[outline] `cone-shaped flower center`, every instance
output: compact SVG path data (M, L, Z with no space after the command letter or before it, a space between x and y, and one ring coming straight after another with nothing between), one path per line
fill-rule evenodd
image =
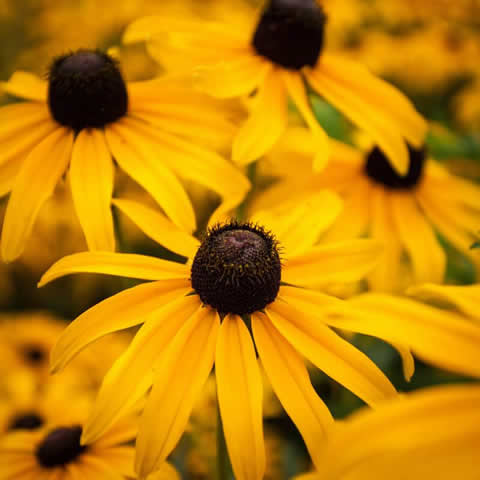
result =
M80 50L76 52L56 58L51 67L49 75L48 102L52 117L62 125L72 128L77 131L90 127L102 127L117 120L127 113L128 103L128 96L125 82L116 62L108 55L99 51L87 50Z
M35 430L43 426L45 420L36 412L33 411L29 412L24 412L13 417L8 426L8 431L21 430Z
M23 356L26 362L27 363L33 366L37 366L42 364L46 362L47 358L47 353L43 347L35 345L31 345L26 345L23 349Z
M242 224L234 221L211 229L197 252L192 265L191 274L192 287L200 297L202 302L214 308L222 314L232 313L240 315L252 313L262 309L267 305L275 300L280 286L281 272L281 263L278 251L278 245L274 237L261 227L247 223Z
M50 432L37 447L36 454L37 460L42 467L51 468L67 464L73 461L86 450L87 447L80 444L82 429L80 426L75 426L71 427L64 427L58 428Z
M378 147L373 148L368 155L365 169L367 176L376 182L388 188L396 190L411 190L415 188L421 180L423 173L424 165L426 158L426 148L416 149L409 145L408 146L410 162L408 171L405 176L400 176L392 167L387 158Z
M326 15L316 0L270 0L260 19L252 41L253 46L258 54L287 69L298 70L306 66L315 66L322 50L324 42L324 30L326 22Z

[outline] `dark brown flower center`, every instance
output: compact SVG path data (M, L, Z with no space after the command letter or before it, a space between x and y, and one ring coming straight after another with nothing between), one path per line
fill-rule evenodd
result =
M298 70L306 66L315 66L323 48L324 42L324 31L327 17L319 4L314 0L270 0L260 19L252 41L253 46L258 54L287 69Z
M25 362L33 366L39 366L47 362L47 353L42 346L38 345L30 344L32 345L27 345L23 347L22 351Z
M410 162L408 171L405 176L401 176L394 170L389 161L380 148L376 147L371 150L367 157L365 168L365 172L369 178L385 187L395 190L412 190L418 185L423 175L424 166L426 158L426 148L416 149L409 145L408 146Z
M192 265L191 274L192 287L204 303L214 308L219 312L223 314L231 313L240 315L252 313L263 309L267 305L275 300L280 286L281 274L281 263L278 251L278 246L273 236L257 225L246 223L239 223L234 221L211 229L197 252Z
M44 420L36 411L32 411L30 412L23 412L18 414L11 419L7 428L9 431L20 430L35 430L43 426Z
M80 440L83 429L79 426L73 426L71 427L61 427L54 430L49 433L38 446L36 450L36 457L39 464L45 468L52 468L65 465L77 459L88 447L80 445Z
M61 124L79 131L85 128L100 128L119 119L127 113L128 105L128 95L126 85L116 62L107 54L94 50L81 50L62 56L56 59L51 66L49 74L48 102L51 114L56 121Z

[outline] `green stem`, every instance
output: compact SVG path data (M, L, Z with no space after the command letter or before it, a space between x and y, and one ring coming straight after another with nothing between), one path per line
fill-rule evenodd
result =
M216 437L217 443L217 480L230 480L230 466L228 454L226 445L221 417L217 398L217 433Z

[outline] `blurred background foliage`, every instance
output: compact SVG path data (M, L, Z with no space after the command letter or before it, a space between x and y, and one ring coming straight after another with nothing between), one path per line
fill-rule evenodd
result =
M417 107L432 123L428 144L431 154L457 174L480 182L480 1L470 0L323 0L329 16L327 47L362 63L397 86L411 98ZM34 346L46 365L50 348L59 332L58 320L34 320L39 316L30 312L41 310L68 321L99 301L131 285L132 281L104 276L81 275L67 278L37 291L36 284L42 272L58 258L86 248L78 223L73 213L69 189L60 186L41 213L25 255L12 265L0 264L0 306L2 310L0 348L0 363L4 368L0 391L0 426L19 402L18 388L11 389L6 379L27 369L38 379L39 366L30 362ZM139 17L172 8L180 16L186 9L207 16L215 1L119 0L0 0L0 78L5 81L15 70L24 69L44 75L53 56L81 47L97 47L107 49L118 46L126 24ZM173 455L176 464L187 478L210 478L215 454L215 385L209 387L192 420L191 428ZM270 394L266 399L266 431L269 454L268 478L286 478L305 469L309 461L301 437ZM377 363L401 392L433 384L455 382L464 379L417 362L416 372L410 384L403 379L400 358L393 348L378 340L358 335L349 339ZM348 391L312 368L312 381L336 418L342 418L359 407L362 403ZM128 219L116 216L120 251L143 253L172 258L172 254L141 234ZM90 353L93 358L72 370L76 376L84 368L92 373L92 391L96 388L105 370L91 367L103 363L106 368L126 344L129 333L121 339L109 339ZM144 46L121 47L123 69L128 79L143 79L159 74L158 67L147 57ZM315 113L331 137L352 143L354 135L351 125L332 107L317 97L313 99ZM449 248L448 282L462 284L475 282L472 266L464 257ZM191 185L190 192L197 206L199 219L205 219L210 206L215 200ZM117 190L139 198L145 195L126 178L116 178ZM13 352L20 352L24 361L7 363ZM4 197L0 202L0 213L4 213L5 201ZM224 0L231 3L232 12L239 0ZM39 389L47 395L49 389L44 386ZM25 318L32 318L32 324L25 323ZM27 386L21 390L24 399Z

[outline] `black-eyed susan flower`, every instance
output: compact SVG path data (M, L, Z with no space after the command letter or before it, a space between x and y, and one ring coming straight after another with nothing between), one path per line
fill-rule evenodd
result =
M285 217L273 211L257 213L250 223L231 221L213 227L202 242L179 231L164 229L163 245L190 258L186 265L140 255L100 252L86 252L63 258L43 276L41 285L67 274L78 272L94 272L153 280L124 291L100 303L83 314L68 327L51 354L53 371L61 370L77 352L106 333L143 323L131 345L106 376L92 414L85 427L83 442L93 442L154 384L143 412L137 443L136 469L142 478L157 468L168 456L182 435L195 402L214 365L219 405L228 449L235 475L239 479L262 479L265 468L265 457L262 420L262 384L256 350L275 393L302 435L313 460L317 459L321 445L317 439L326 435L333 421L329 411L314 391L302 356L306 357L315 365L372 406L394 395L396 390L370 359L326 326L297 308L306 302L319 310L339 300L306 287L329 281L342 282L356 281L374 266L378 252L378 244L370 240L357 240L314 246L318 235L330 225L340 209L339 199L329 192L320 192L300 205L289 204ZM160 236L157 227L166 221L155 212L128 201L128 212L152 239Z
M3 376L0 389L0 437L9 432L26 430L30 431L37 430L51 424L66 424L86 418L93 404L94 396L92 391L87 389L73 374L51 377L40 384L35 376L26 370L13 369L9 374Z
M3 314L0 318L0 374L5 379L13 372L28 372L36 381L36 385L42 385L48 378L50 352L64 329L65 322L51 314L43 312L31 312L19 314ZM107 338L97 344L95 349L78 356L72 367L71 383L91 390L97 389L101 380L117 356L121 354L129 343L130 336L126 334Z
M0 140L4 143L0 159L0 194L11 192L3 225L1 250L4 261L12 261L21 254L40 209L66 171L69 175L74 205L90 250L113 251L115 246L114 228L110 204L114 183L114 161L131 177L149 192L175 224L190 232L196 228L194 210L178 177L187 178L204 185L218 193L227 205L239 203L249 187L248 181L231 165L218 154L194 143L214 131L220 136L233 128L222 109L208 97L185 88L180 79L171 77L142 82L125 82L118 65L109 55L95 50L80 50L57 58L51 65L47 82L25 72L16 72L8 82L2 84L3 91L27 101L4 106L0 110Z
M136 478L133 470L134 448L130 443L135 435L135 427L129 422L123 421L107 432L94 442L84 445L80 443L83 425L75 423L50 425L37 431L24 432L13 432L0 439L0 480L6 480L22 479L27 480L74 480L78 479L107 480L124 480ZM178 480L178 475L174 468L165 462L161 467L157 478L168 480ZM155 480L153 475L150 479Z
M332 141L332 159L323 174L313 175L309 172L312 157L316 145L306 129L295 128L289 132L277 152L272 153L269 171L284 177L270 190L261 195L256 203L258 209L276 203L287 195L305 195L322 188L329 188L341 195L344 202L344 209L325 237L330 240L335 240L367 235L382 242L385 248L378 266L367 276L371 289L386 291L400 291L413 283L418 284L426 282L443 283L446 269L446 253L437 235L438 232L457 249L477 264L478 260L470 248L480 223L480 187L451 173L429 156L425 147L419 149L409 146L410 164L407 174L402 178L393 169L380 149L375 147L366 152L362 152L347 145Z
M409 163L405 139L417 148L422 145L427 125L404 95L388 84L369 73L364 67L348 60L324 52L324 40L327 17L320 3L315 0L271 0L259 11L227 13L222 20L182 19L159 16L147 17L134 22L127 30L124 38L125 42L148 41L150 51L160 62L173 57L178 64L178 58L194 66L199 86L213 96L223 98L246 96L256 92L250 116L235 138L233 145L233 160L241 164L252 162L270 150L285 130L288 122L287 98L291 98L315 136L318 148L314 164L318 169L324 166L327 158L328 144L326 135L312 113L305 84L334 105L361 128L368 132L387 154L395 169L401 176L407 173Z
M397 480L420 480L429 479L448 480L452 477L473 480L478 479L478 454L480 447L480 385L465 384L453 386L439 386L414 392L381 406L376 410L363 409L338 424L323 453L321 465L317 472L299 476L296 480L362 480L387 478Z

